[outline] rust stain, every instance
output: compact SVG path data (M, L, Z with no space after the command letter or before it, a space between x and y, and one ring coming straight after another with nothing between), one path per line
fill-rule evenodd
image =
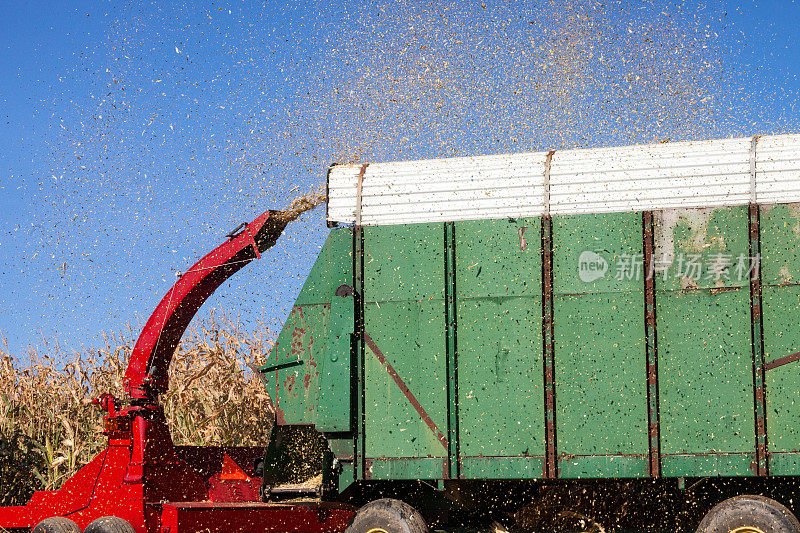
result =
M279 425L286 425L286 421L284 412L276 405L275 408L275 412L278 424Z
M292 394L295 396L297 395L292 393L295 386L296 382L296 376L294 373L290 373L284 381L284 389L288 394Z
M290 352L294 355L298 355L302 353L305 349L303 338L306 332L306 328L296 327L292 329L292 340Z

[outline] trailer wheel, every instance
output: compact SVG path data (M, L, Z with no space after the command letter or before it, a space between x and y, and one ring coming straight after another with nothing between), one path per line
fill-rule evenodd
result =
M385 498L373 501L360 508L346 529L346 533L428 533L428 528L421 514L415 509L409 505L396 499Z
M39 522L31 531L31 533L81 533L81 529L75 522L68 518L64 517L50 517Z
M125 520L114 516L107 516L105 517L97 518L86 527L83 533L136 533L135 530L131 524Z
M800 533L800 523L791 511L777 501L762 496L752 495L744 495L727 499L713 507L705 516L697 529L697 533Z

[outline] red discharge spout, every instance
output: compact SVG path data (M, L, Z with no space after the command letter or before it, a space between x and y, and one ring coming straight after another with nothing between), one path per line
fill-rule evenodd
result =
M156 403L159 395L168 389L168 370L175 350L185 330L206 299L231 276L277 242L289 220L283 212L270 210L264 213L252 222L234 230L227 241L209 253L188 270L165 295L148 320L136 342L125 374L124 383L126 392L134 402Z

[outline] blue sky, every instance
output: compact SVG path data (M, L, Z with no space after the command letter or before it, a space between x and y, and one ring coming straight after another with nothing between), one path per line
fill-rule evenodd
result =
M142 324L180 271L214 247L230 229L320 183L330 161L387 160L633 143L660 140L800 131L798 96L800 7L794 2L694 3L493 2L477 3L187 2L126 5L108 2L2 2L0 14L0 121L0 329L14 355L47 339L75 349L95 343L101 332ZM326 235L321 209L292 224L276 248L230 281L209 300L201 316L213 308L229 311L249 325L261 319L276 328L288 311Z

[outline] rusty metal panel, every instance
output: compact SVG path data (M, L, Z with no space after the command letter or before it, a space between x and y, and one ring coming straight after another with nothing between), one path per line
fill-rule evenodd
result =
M444 229L440 223L419 225L372 227L365 228L364 260L365 366L365 425L364 430L366 460L384 458L447 457L447 416L444 278Z
M663 476L721 475L754 475L756 444L751 317L749 230L747 207L690 210L682 209L656 212L656 306L659 359L659 407Z
M352 231L348 228L331 230L316 260L266 362L266 367L296 361L302 364L263 375L268 391L276 393L276 400L286 423L316 423L318 396L320 389L325 389L327 397L333 395L349 398L350 388L349 377L342 380L339 370L325 363L331 358L329 342L329 323L331 302L338 285L352 281L351 264ZM324 427L331 426L331 430L336 430L344 424L349 413L340 411L334 416L330 410L325 416ZM339 345L342 360L349 361L349 343ZM337 329L348 328L340 319L337 324ZM339 376L335 381L328 378L329 374Z
M765 366L763 336L763 321L762 288L760 272L760 259L761 255L760 240L760 211L757 204L751 203L748 207L748 229L750 258L759 258L753 261L754 265L759 267L749 276L751 312L751 343L753 364L756 435L756 475L761 476L769 476L767 453L766 416L766 404L764 391L765 379Z
M267 362L270 365L297 361L299 365L277 371L273 379L277 379L277 391L276 404L280 411L281 422L289 424L307 424L315 422L318 390L319 367L325 356L325 345L328 333L329 303L315 305L295 306L286 321ZM264 379L269 380L271 376L267 374Z
M800 330L797 326L800 322L800 204L761 206L761 249L763 257L762 276L763 330L765 364L765 379L767 414L767 438L770 457L770 472L774 475L797 475L800 471L800 369Z
M652 211L644 211L642 215L643 239L643 260L645 311L645 339L647 367L648 434L649 449L648 466L648 477L661 477L660 440L660 429L658 409L658 378L657 374L658 358L656 324L655 288L653 255L655 247L654 240L654 217Z
M555 299L554 303L556 408L555 417L559 466L568 461L559 476L585 477L646 476L648 451L647 370L645 343L642 238L642 219L639 213L612 214L553 217L554 279Z

